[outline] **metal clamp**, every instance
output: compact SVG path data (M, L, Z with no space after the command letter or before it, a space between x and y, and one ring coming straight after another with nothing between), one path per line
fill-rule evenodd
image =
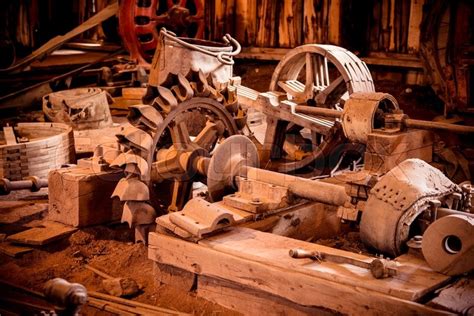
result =
M205 49L193 44L191 44L181 39L174 33L170 31L166 30L166 28L161 28L160 33L164 36L173 41L189 49L193 50L198 51L204 54L215 57L223 64L229 65L233 65L234 61L231 57L238 55L241 50L241 46L237 40L236 40L227 33L223 38L224 44L230 45L236 49L231 52L213 52Z

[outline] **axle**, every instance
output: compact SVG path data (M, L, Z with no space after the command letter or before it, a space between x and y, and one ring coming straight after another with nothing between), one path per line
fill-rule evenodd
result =
M309 200L337 206L349 205L350 199L343 186L303 178L261 169L256 167L258 160L256 147L246 136L236 135L227 139L217 147L215 152L212 158L190 154L185 152L177 153L176 159L181 167L181 169L189 174L198 174L207 178L208 189L210 197L215 201L220 199L226 193L230 190L237 188L237 177L243 177L249 179L267 183L272 185L285 187L295 195ZM152 181L163 179L163 174L170 174L170 170L166 170L166 166L161 166L154 164L152 170L151 177ZM172 168L177 168L175 164Z
M399 125L408 128L412 128L432 130L439 130L450 131L450 132L467 134L474 133L474 126L466 126L447 123L430 121L411 119L406 115L402 113L398 114L391 114L385 113L385 119L386 123L390 123L393 125ZM296 112L309 115L328 117L329 118L342 119L343 113L345 112L332 109L307 106L297 105L295 108Z
M34 177L29 177L23 180L13 181L8 180L10 179L4 178L0 179L0 195L8 195L11 191L18 190L28 189L32 192L37 192L43 187L48 187L48 179L42 179L32 176Z

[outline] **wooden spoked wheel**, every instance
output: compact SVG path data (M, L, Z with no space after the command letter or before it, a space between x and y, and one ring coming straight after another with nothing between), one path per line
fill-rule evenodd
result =
M324 45L310 44L298 47L292 50L280 61L273 74L269 90L285 93L288 100L297 104L329 108L342 109L345 102L353 92L375 92L371 75L365 63L352 53L343 48L331 45ZM272 153L270 157L272 169L284 172L290 172L307 166L329 151L331 147L328 143L341 137L334 137L330 139L325 135L296 125L291 122L280 123L285 128L279 128L273 137L267 135L266 139L274 139ZM305 114L306 118L326 127L334 126L334 121L318 117L311 117Z

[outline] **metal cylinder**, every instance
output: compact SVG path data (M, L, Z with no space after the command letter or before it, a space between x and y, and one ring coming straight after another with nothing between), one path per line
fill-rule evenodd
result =
M344 186L337 185L320 181L307 179L257 168L246 167L245 173L248 179L256 180L275 185L286 187L295 195L306 199L331 205L340 206L350 202L350 198L346 193Z

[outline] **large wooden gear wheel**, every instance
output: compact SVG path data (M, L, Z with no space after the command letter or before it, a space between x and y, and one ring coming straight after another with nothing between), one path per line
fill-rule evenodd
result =
M123 40L124 44L129 51L133 59L142 64L151 62L159 39L159 30L164 27L172 31L179 36L194 38L203 38L205 25L204 16L204 0L122 0L120 4L119 15L119 31Z
M331 45L308 44L293 49L280 61L273 74L270 86L271 91L285 92L288 100L298 104L337 109L342 110L345 102L353 92L375 92L374 84L370 73L365 63L352 53L344 48ZM280 153L280 156L270 156L272 169L282 172L291 172L309 165L318 159L332 151L329 143L341 138L325 135L313 131L309 131L288 121L288 124L283 124L275 138L281 140L273 145L282 147L272 152ZM318 117L312 117L305 115L307 119L326 127L334 126L334 121ZM336 148L338 144L333 143Z

